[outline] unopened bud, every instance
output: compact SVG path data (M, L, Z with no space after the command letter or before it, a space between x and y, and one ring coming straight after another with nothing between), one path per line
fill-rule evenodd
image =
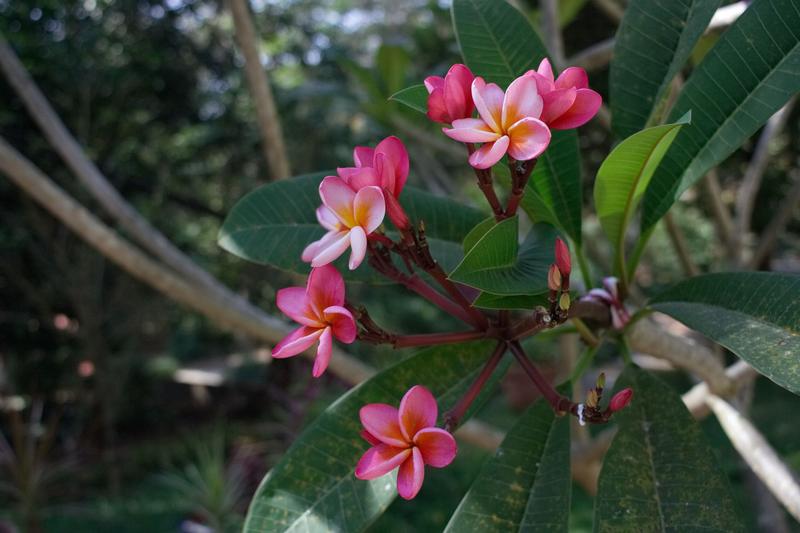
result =
M633 390L630 388L626 388L619 392L614 395L610 401L609 408L611 412L615 412L619 411L627 406L630 402L632 398L633 394Z
M563 240L557 237L555 245L555 257L558 268L563 278L569 278L571 271L571 261L569 249Z
M569 294L569 293L564 292L561 296L559 300L559 307L560 307L562 311L567 311L570 307L571 302Z
M410 222L403 208L397 199L392 193L385 189L383 190L386 207L386 212L393 225L402 232L408 230L410 227Z
M596 388L601 389L605 388L606 378L605 373L600 373L596 381Z
M561 289L562 279L560 272L556 264L552 264L548 272L548 288L552 291L558 291Z
M587 397L585 403L586 406L592 408L597 408L599 401L599 397L596 389L590 389L587 393Z

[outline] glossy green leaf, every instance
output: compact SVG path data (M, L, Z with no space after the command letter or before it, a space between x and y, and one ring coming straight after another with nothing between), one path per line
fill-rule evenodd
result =
M471 303L475 307L486 309L509 310L530 310L537 306L549 307L548 297L546 293L534 295L518 295L506 296L498 295L486 292L481 292L477 298Z
M492 216L484 220L475 226L465 237L462 244L463 249L465 254L468 253L487 232L496 225L496 219Z
M613 59L610 70L610 102L612 114L612 126L616 135L621 138L629 137L649 124L659 124L652 121L652 117L657 117L664 102L670 83L687 61L695 45L706 29L721 0L631 0L616 35Z
M674 124L656 126L639 132L626 139L616 146L602 164L598 172L594 187L594 198L595 206L601 226L617 251L617 270L624 268L624 246L627 227L658 165L683 125L690 122L690 113Z
M424 114L427 114L427 101L429 95L425 86L420 84L403 89L393 94L390 98L390 100L396 101L405 105Z
M276 466L265 477L252 500L244 529L246 533L279 532L302 532L361 531L383 512L396 495L395 474L391 473L371 481L355 479L354 472L358 459L370 447L360 436L361 426L358 413L362 406L369 403L388 403L396 406L409 388L417 384L425 385L438 400L440 420L444 412L454 404L483 366L494 345L491 341L426 349L386 370L348 392L325 410L298 438ZM478 400L479 404L488 397L489 386Z
M684 87L670 115L671 122L691 109L694 116L694 125L681 131L654 176L643 200L643 230L652 227L681 195L711 168L725 159L753 134L800 89L800 5L794 0L756 0L723 35L693 73Z
M325 173L318 173L275 182L262 186L243 197L232 209L220 230L219 243L226 250L245 259L293 272L307 273L310 267L299 258L306 245L324 235L324 230L316 220L315 211L320 204L318 185ZM462 259L461 244L464 237L485 216L478 211L407 186L401 197L401 202L412 221L424 220L432 251L446 270L453 268ZM336 264L347 279L361 281L386 282L385 278L372 271L365 262L355 271L350 271L346 265L348 251Z
M569 417L555 417L550 405L543 400L539 400L524 413L509 432L493 458L486 463L451 518L445 530L452 533L485 532L565 532L568 527L571 493L570 458L570 432Z
M531 69L537 69L539 62L548 54L545 47L525 16L503 0L454 0L452 10L454 25L465 62L475 74L506 88L514 79ZM539 160L527 188L521 206L535 221L548 222L560 228L578 245L581 241L581 174L577 135L574 130L562 131L553 131L551 143Z
M754 273L722 273L699 276L681 282L652 299L650 305L653 309L666 313L729 349L773 381L796 394L800 394L800 275L758 272Z
M559 235L552 226L545 224L535 224L522 244L518 245L518 219L514 217L494 225L472 248L465 256L463 260L450 275L451 280L500 296L518 295L535 295L547 291L547 272L554 259L555 238Z
M594 532L616 533L621 531L662 532L713 531L723 533L743 531L729 485L699 425L689 413L678 394L657 378L634 366L629 366L617 380L615 391L630 386L635 392L629 407L613 415L620 428L605 458L599 480L595 505Z

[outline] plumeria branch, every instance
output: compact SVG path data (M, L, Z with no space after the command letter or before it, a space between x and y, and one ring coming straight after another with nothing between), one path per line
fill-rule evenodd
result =
M497 367L508 347L508 343L504 341L500 341L497 345L481 371L470 387L462 397L450 411L446 413L444 417L446 430L451 432L458 426L460 421L470 406L481 391Z
M510 194L505 211L504 217L509 218L514 217L521 201L530 176L537 163L537 159L525 161L515 161L509 158L509 168L512 182Z
M487 201L497 221L503 220L505 213L494 188L492 173L491 169L483 169L473 168L477 179L477 184ZM475 151L475 147L473 143L465 143L470 157Z

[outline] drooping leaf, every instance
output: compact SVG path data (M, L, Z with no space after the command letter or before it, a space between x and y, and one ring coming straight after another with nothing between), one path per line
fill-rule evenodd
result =
M239 257L285 270L302 273L309 273L309 265L301 261L301 254L305 246L324 235L324 230L316 220L315 211L320 204L318 186L325 172L275 182L262 186L243 197L232 209L220 230L219 243L223 248ZM461 260L461 242L472 227L484 218L481 213L452 201L407 186L401 197L401 202L412 221L424 220L432 251L447 271ZM358 281L386 282L385 278L372 271L365 261L356 271L350 271L346 265L348 251L336 264L347 279Z
M396 495L395 474L389 474L371 481L358 480L353 475L358 459L370 447L360 436L361 426L358 413L362 406L369 403L388 403L396 406L406 391L415 384L425 385L439 401L440 421L445 410L452 406L481 369L493 346L490 342L475 343L429 348L384 371L348 392L325 410L297 439L281 460L265 477L252 500L244 529L245 533L278 532L296 532L361 531L386 509ZM489 392L486 388L478 402L482 402Z
M657 126L638 132L617 145L602 164L598 172L594 187L594 197L595 207L602 227L617 252L617 271L624 268L624 247L626 230L634 212L652 177L661 160L683 125L690 122L690 113L683 117L674 124Z
M800 6L795 0L756 0L722 36L691 76L682 91L670 115L671 122L691 109L694 115L693 127L682 129L653 178L643 200L643 231L649 229L665 214L682 193L713 167L725 159L753 134L800 89Z
M685 64L698 40L702 36L721 0L674 0L667 2L656 0L632 0L628 6L615 38L614 54L610 70L610 98L613 130L618 137L626 138L650 124L651 116L658 114L670 84L675 76Z
M424 85L419 84L403 89L393 94L390 98L390 100L396 101L424 114L427 113L427 108L428 92Z
M569 417L556 417L551 408L544 400L539 400L524 413L509 432L493 458L486 463L451 518L445 530L452 533L471 532L560 532L567 531L571 497Z
M476 76L481 76L506 88L514 79L531 69L537 69L539 62L548 54L545 47L525 16L503 0L454 0L452 8L454 26L465 62ZM581 175L577 136L574 130L564 131L553 131L550 145L540 158L527 187L522 206L534 220L553 224L562 229L578 245L581 241Z
M450 275L451 280L500 296L518 295L535 295L547 291L547 270L554 260L555 239L558 235L554 227L546 224L535 224L522 244L518 245L518 219L513 217L494 225L472 248L465 256L463 260Z
M652 299L649 305L654 309L669 315L732 351L774 382L796 394L800 394L800 275L758 272L760 273L722 273L699 276L681 282Z
M657 378L634 366L629 366L618 379L614 389L630 387L634 390L633 399L628 407L614 415L619 431L605 457L599 480L595 505L594 532L620 532L715 531L722 533L743 531L729 485L700 427L685 407L679 395Z

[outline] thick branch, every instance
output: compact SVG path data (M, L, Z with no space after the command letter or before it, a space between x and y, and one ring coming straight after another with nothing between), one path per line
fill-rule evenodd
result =
M738 253L738 247L737 238L734 234L734 227L732 218L728 209L724 204L722 200L722 191L718 175L716 169L712 168L703 179L702 182L716 225L717 231L720 241L724 243L727 249L729 257L735 260Z
M267 74L260 61L257 44L258 39L250 13L247 0L226 0L233 18L236 39L245 60L245 72L251 95L254 101L258 123L262 139L262 144L265 158L269 166L272 179L282 179L290 176L290 168L285 146L280 120L268 79Z
M670 241L672 245L686 276L695 276L699 274L699 270L692 260L685 237L682 231L675 221L670 211L664 215L664 220Z
M688 339L669 333L649 319L645 318L634 323L627 331L627 336L631 349L658 357L669 361L675 365L690 371L708 383L713 391L719 394L726 394L734 390L733 382L726 376L723 366L710 350Z
M759 431L752 424L749 420L733 407L730 403L715 395L710 395L706 398L706 402L713 411L729 439L748 465L794 518L800 521L800 487L789 469Z
M758 240L759 244L750 261L749 265L751 269L758 269L763 262L768 258L781 235L792 218L800 202L800 172L794 171L789 174L795 176L795 181L793 185L770 222L760 236Z

